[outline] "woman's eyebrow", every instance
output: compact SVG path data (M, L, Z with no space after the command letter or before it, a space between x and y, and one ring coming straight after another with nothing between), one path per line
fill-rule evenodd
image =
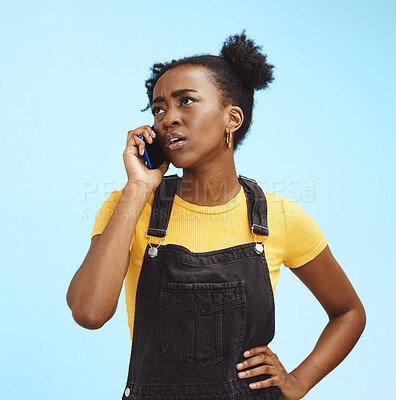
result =
M173 97L177 97L187 92L198 92L197 90L191 89L182 89L172 92L171 95ZM153 100L151 104L152 104L164 101L164 97L160 96L158 96Z

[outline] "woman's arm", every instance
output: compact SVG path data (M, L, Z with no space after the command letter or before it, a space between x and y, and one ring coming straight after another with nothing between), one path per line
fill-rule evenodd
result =
M125 276L128 270L130 255L129 249L138 220L152 192L160 183L169 166L169 161L164 161L158 168L150 170L145 166L142 157L144 153L145 143L151 143L156 135L148 125L144 125L128 132L126 147L123 154L124 162L128 178L128 182L124 188L114 211L101 235L95 241L91 241L91 246L82 264L71 281L66 298L74 319L80 325L88 329L98 329L114 315ZM145 140L141 139L142 134Z
M365 327L366 321L366 316L364 308L360 300L343 270L333 256L328 246L314 259L303 266L298 268L291 269L294 274L307 286L324 308L329 317L329 321L319 338L312 352L298 367L291 372L302 384L306 393L325 376L344 360L357 342Z
M148 199L150 192L144 185L128 183L123 190L117 205L102 234L92 240L90 248L82 264L75 274L70 284L66 298L74 319L80 325L88 329L98 329L114 315L125 276L128 269L130 256L129 250L135 228L140 215Z
M329 317L329 321L318 340L313 350L305 360L295 369L288 374L277 357L267 346L259 346L250 350L250 354L244 356L248 357L241 366L236 367L241 370L251 366L262 365L256 368L245 371L246 375L237 374L241 379L262 374L271 374L270 379L256 382L256 389L272 386L278 386L281 390L285 400L291 400L300 399L306 395L310 389L339 364L345 358L355 345L364 330L366 320L365 309L345 274L333 256L328 246L313 260L298 268L291 269L304 284L308 287L324 308Z

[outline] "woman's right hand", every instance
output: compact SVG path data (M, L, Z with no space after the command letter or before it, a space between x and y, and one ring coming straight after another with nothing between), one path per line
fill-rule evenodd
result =
M141 184L148 189L149 193L150 193L158 187L161 182L163 176L168 169L170 161L166 160L156 169L151 170L145 165L143 157L145 145L145 141L138 137L142 134L148 143L152 143L153 138L156 136L149 125L144 125L128 132L126 147L123 154L123 157L128 179L128 183L136 183Z

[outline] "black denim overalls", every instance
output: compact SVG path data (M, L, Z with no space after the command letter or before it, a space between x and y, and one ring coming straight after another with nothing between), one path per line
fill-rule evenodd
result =
M154 245L149 242L146 248L137 288L133 337L127 382L122 400L202 400L222 399L227 400L248 399L283 400L283 395L278 387L251 389L248 384L269 378L269 374L240 379L237 375L236 363L246 359L242 352L255 346L266 345L273 339L275 326L274 299L263 244L256 242L256 234L268 236L267 205L264 193L255 181L239 175L238 180L244 189L247 200L249 223L252 228L252 242L214 251L194 253L182 246L174 244ZM179 177L175 175L164 176L155 193L149 227L145 235L165 238Z

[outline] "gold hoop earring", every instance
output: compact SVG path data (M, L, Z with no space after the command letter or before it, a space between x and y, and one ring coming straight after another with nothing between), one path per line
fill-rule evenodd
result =
M233 137L233 133L229 131L227 132L226 130L226 145L228 149L232 148Z

